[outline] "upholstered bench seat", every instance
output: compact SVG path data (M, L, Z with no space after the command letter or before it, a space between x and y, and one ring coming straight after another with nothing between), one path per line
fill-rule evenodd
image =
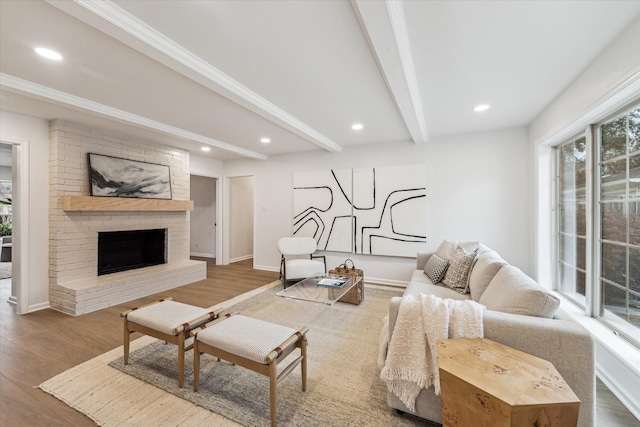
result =
M267 356L288 338L295 334L295 329L240 315L236 315L216 324L215 327L202 330L197 335L199 341L238 356L264 364L268 363Z
M155 304L131 311L127 316L128 322L134 322L161 332L172 335L176 335L176 329L185 324L199 317L208 313L206 309L170 300L166 300L161 303Z
M275 427L276 421L277 398L276 387L278 382L292 372L297 365L301 363L302 390L306 391L307 361L307 347L306 334L309 328L305 327L298 330L241 315L228 314L193 330L190 335L195 336L194 343L194 391L198 392L200 369L200 355L205 353L251 370L269 377L270 381L270 407L271 425ZM300 348L300 355L295 359L277 375L277 364L283 360L296 348Z
M124 319L124 365L128 364L130 340L131 333L137 332L160 339L178 346L178 386L183 388L184 380L184 356L186 351L190 350L193 346L185 347L185 341L191 330L217 317L216 313L203 308L177 302L169 298L126 311L121 314Z

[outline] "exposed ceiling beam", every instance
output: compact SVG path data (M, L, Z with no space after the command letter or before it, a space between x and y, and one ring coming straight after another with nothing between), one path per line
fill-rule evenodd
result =
M51 5L120 41L143 54L148 56L188 78L242 106L266 119L311 142L317 146L329 152L341 152L342 146L259 95L191 52L148 25L109 0L96 2L91 0L59 1L45 0Z
M389 0L384 1L350 0L351 5L358 20L383 77L408 129L413 141L418 144L428 142L428 133L414 65L413 58L404 16L402 2Z
M0 72L0 87L4 89L69 107L82 111L89 112L107 118L139 127L154 130L173 137L195 141L232 153L254 159L265 160L269 157L260 153L248 150L211 138L153 120L67 93Z

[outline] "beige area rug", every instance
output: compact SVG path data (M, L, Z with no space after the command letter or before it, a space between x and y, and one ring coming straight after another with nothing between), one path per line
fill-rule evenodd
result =
M193 392L192 352L187 353L184 389L177 388L176 370L177 348L149 337L144 337L132 343L130 365L122 365L122 348L115 349L63 373L41 384L40 388L88 416L99 425L110 426L142 425L171 426L258 426L269 425L269 409L268 378L244 369L206 356L202 357L200 392ZM275 283L266 286L249 298L229 301L226 306L250 316L294 327L309 325L309 362L307 391L302 393L299 367L278 385L278 426L395 426L430 425L426 421L410 416L399 416L386 405L386 386L379 376L376 364L379 332L390 299L401 292L367 287L364 302L359 306L339 303L332 308L323 305L282 299L274 296L277 289Z
M10 278L12 277L12 263L10 262L1 262L0 265L0 280Z

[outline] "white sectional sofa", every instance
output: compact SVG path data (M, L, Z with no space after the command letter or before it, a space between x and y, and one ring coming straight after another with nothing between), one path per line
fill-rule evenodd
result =
M433 283L425 272L425 267L434 253L417 253L416 268L403 295L423 293L454 299L471 299L486 306L483 317L484 337L549 361L553 364L581 401L578 426L589 427L594 425L595 379L595 352L593 339L585 329L559 308L559 299L552 293L543 288L517 268L504 261L499 254L485 246L476 242L476 256L468 280L469 293L461 293L441 283ZM431 387L421 391L416 400L415 410L411 411L389 390L387 397L388 405L402 412L407 412L432 421L442 423L440 396ZM393 334L401 298L397 297L391 300L389 308L389 334ZM443 248L450 248L459 243L445 241L436 252L439 256ZM451 252L441 257L451 256Z

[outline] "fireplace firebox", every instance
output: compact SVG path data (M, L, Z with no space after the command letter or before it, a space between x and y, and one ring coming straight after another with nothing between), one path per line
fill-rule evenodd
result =
M108 232L98 232L98 276L102 275L150 266L166 263L165 249L166 245L166 229L154 229L150 230L143 230Z

